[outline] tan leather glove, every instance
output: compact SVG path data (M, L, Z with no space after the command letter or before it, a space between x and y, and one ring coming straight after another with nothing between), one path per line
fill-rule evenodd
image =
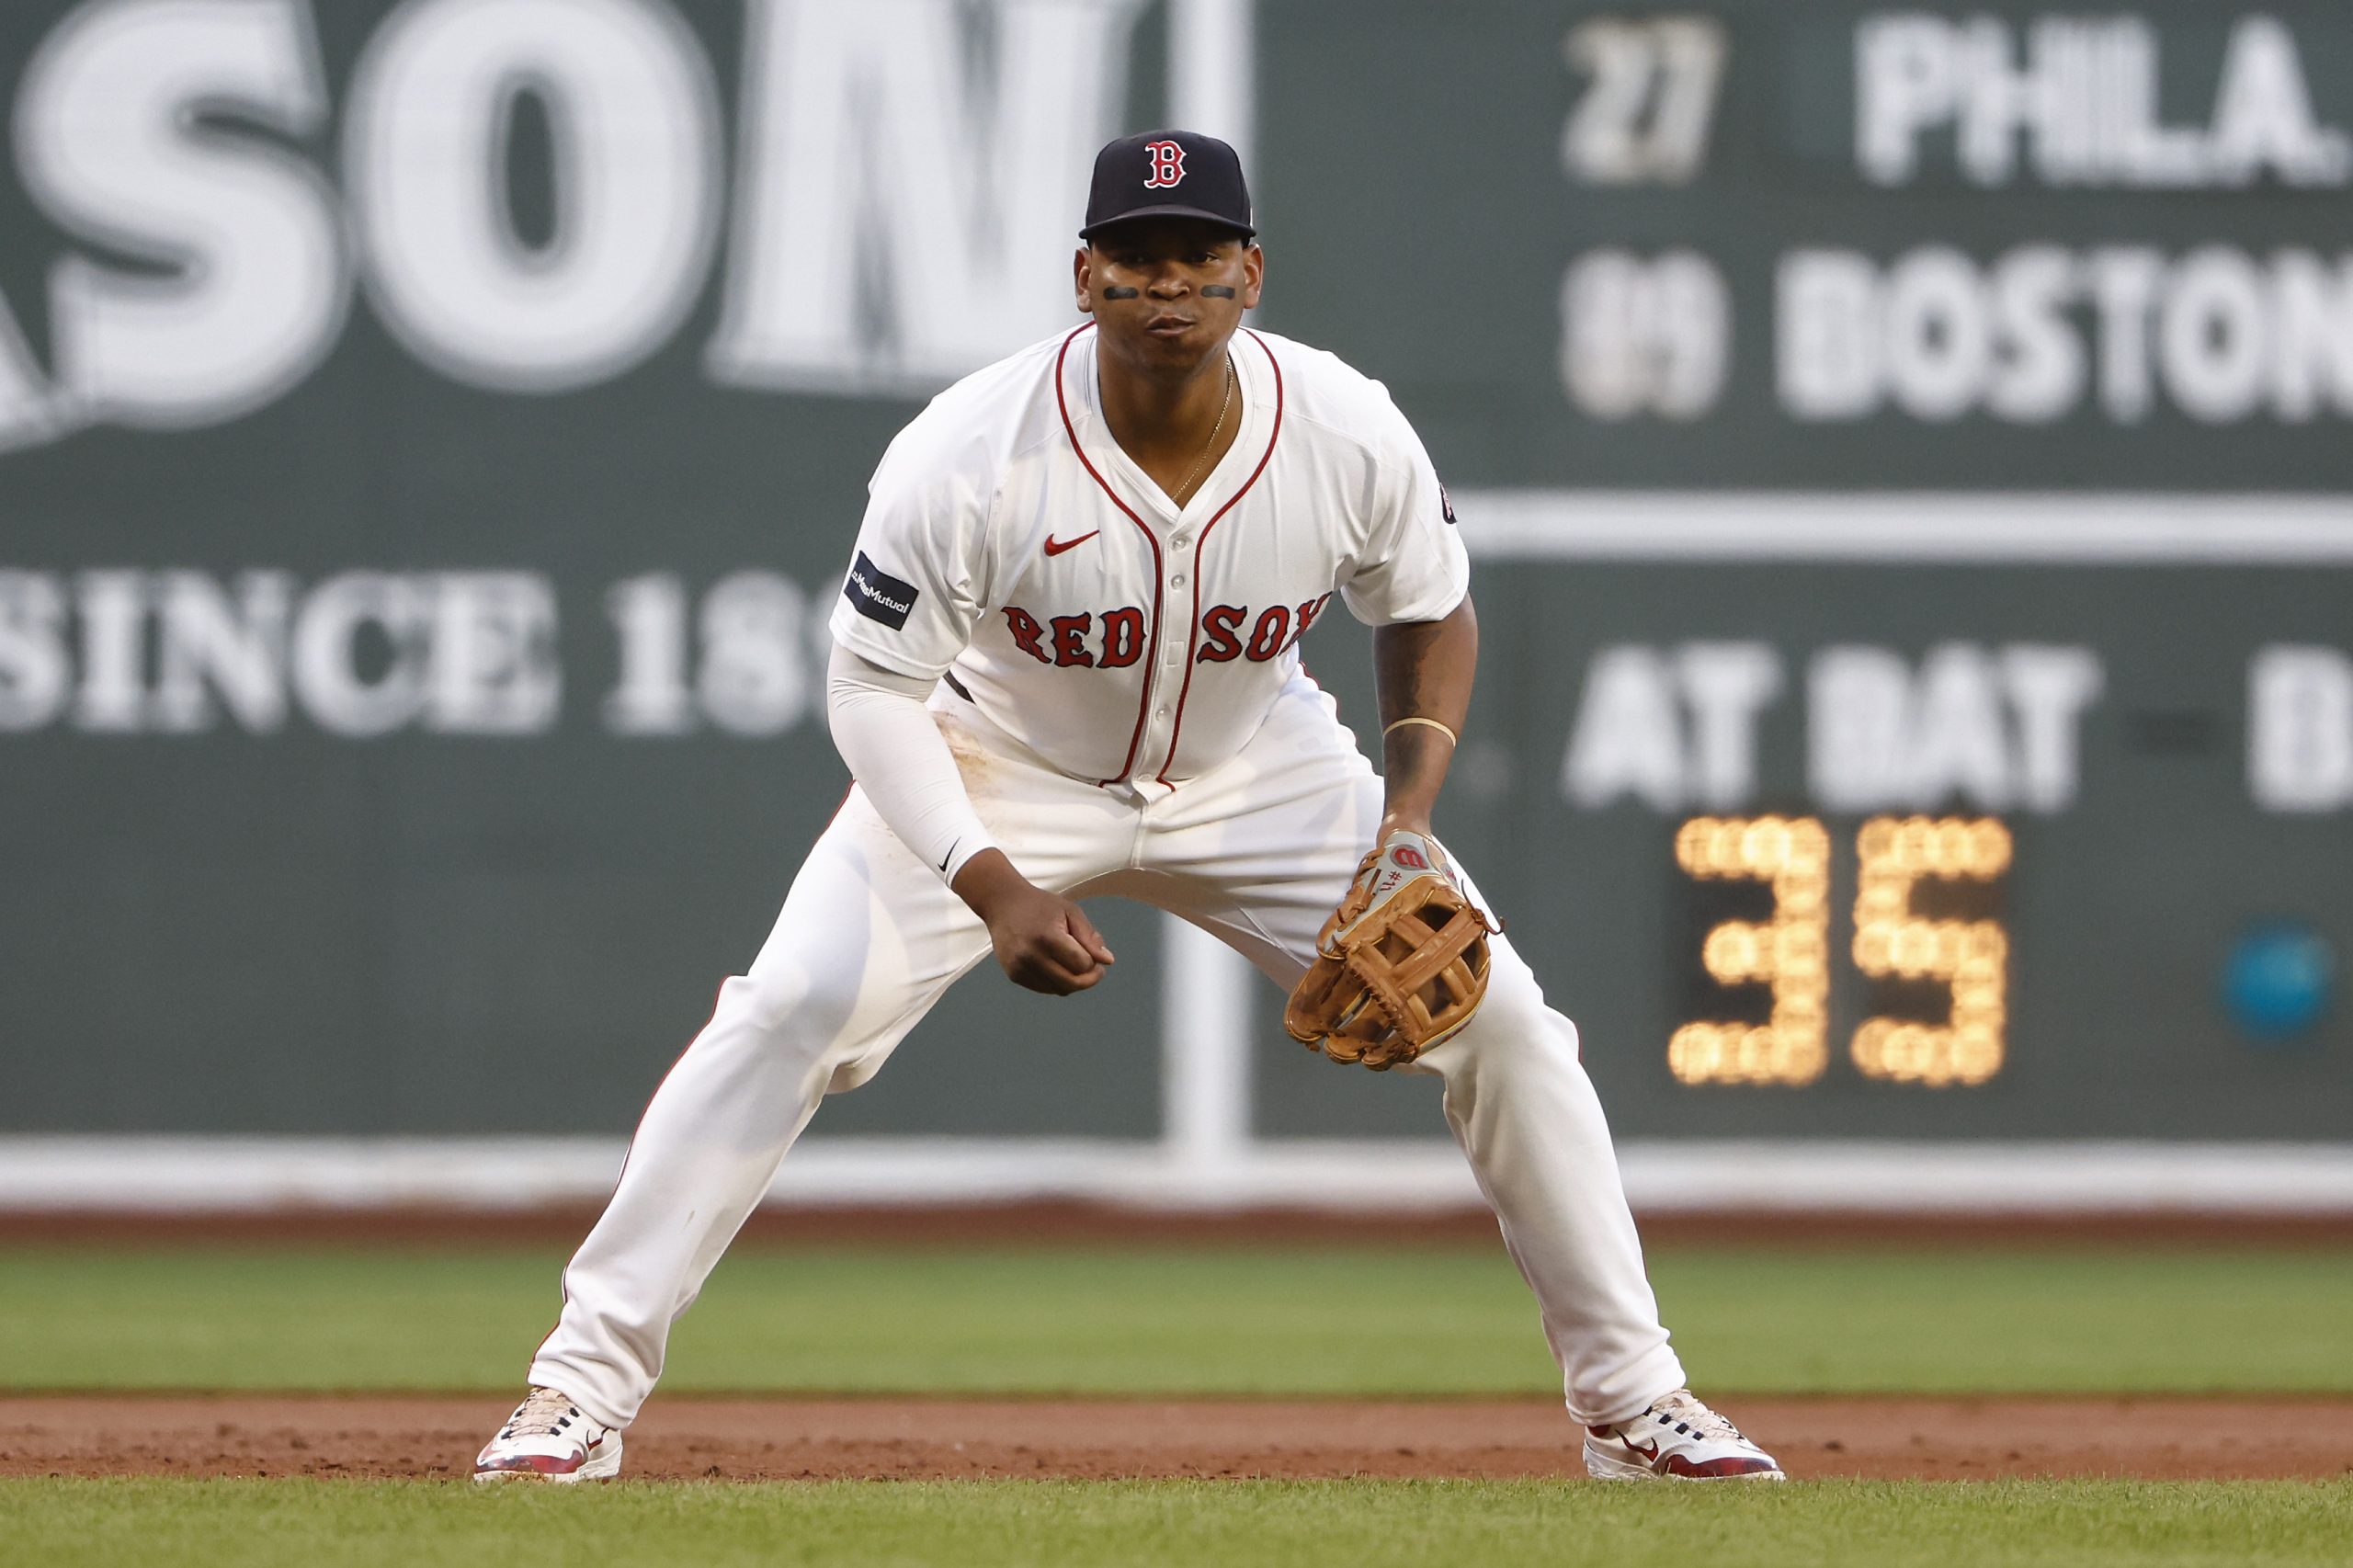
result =
M1488 936L1498 929L1461 892L1436 839L1400 830L1364 858L1347 894L1319 935L1319 957L1293 990L1285 1012L1285 1028L1293 1037L1334 1060L1381 1071L1413 1060L1455 1033L1472 1017L1487 987L1491 957Z

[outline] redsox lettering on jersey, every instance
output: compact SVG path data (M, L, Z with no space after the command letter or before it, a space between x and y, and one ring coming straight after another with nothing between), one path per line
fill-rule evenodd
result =
M1043 622L1032 612L1017 605L1005 608L1006 624L1017 646L1041 663L1062 667L1125 668L1137 663L1144 648L1147 611L1136 606L1101 611L1099 637L1096 631L1097 614L1056 615ZM1296 608L1277 604L1257 614L1245 637L1241 626L1253 619L1250 607L1220 605L1202 612L1196 629L1193 663L1224 663L1242 656L1263 663L1288 653L1329 601L1329 594Z
M1359 619L1376 624L1441 618L1462 598L1469 565L1426 452L1382 388L1330 356L1267 333L1238 333L1231 348L1243 410L1240 436L1187 505L1179 508L1115 443L1098 412L1092 326L1084 326L949 389L904 431L879 468L833 635L862 658L913 676L948 666L955 685L995 723L1069 774L1152 797L1232 756L1256 729L1298 663L1297 644L1338 593Z

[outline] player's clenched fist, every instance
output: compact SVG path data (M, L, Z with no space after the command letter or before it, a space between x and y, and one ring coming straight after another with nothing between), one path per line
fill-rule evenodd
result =
M1090 920L1074 902L1035 886L1020 874L1000 850L990 849L973 858L957 875L952 888L987 925L995 956L1008 977L1026 988L1057 996L1093 987L1115 957Z

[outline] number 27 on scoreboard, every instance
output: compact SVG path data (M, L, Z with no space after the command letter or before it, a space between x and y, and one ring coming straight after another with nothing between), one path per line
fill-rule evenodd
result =
M1949 994L1949 1014L1939 1022L1876 1015L1864 1018L1848 1042L1852 1062L1865 1077L1932 1086L1985 1084L2001 1069L2005 1051L2007 935L1998 920L1929 914L1915 905L1923 883L1991 888L2011 867L2012 835L1996 818L1881 817L1866 820L1857 834L1858 881L1851 953L1856 969L1872 982ZM1770 999L1764 1021L1689 1021L1673 1031L1666 1056L1673 1075L1683 1084L1805 1085L1822 1076L1829 1058L1831 849L1829 834L1819 819L1765 816L1745 818L1699 817L1681 824L1674 846L1679 867L1700 882L1761 882L1770 889L1771 907L1767 918L1718 921L1706 928L1699 957L1716 984L1762 984Z

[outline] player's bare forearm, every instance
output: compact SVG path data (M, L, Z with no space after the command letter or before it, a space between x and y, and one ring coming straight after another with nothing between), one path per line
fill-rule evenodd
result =
M974 856L959 870L949 886L986 925L996 958L1008 977L1023 987L1051 994L1067 994L1094 986L1114 959L1097 930L1076 903L1032 884L1001 850L992 847Z
M1390 727L1408 716L1434 720L1459 736L1467 720L1477 660L1477 625L1474 607L1467 596L1452 612L1438 621L1399 623L1377 628L1372 635L1379 712L1383 727L1384 816L1380 834L1399 828L1426 834L1455 747L1449 735L1426 723Z

